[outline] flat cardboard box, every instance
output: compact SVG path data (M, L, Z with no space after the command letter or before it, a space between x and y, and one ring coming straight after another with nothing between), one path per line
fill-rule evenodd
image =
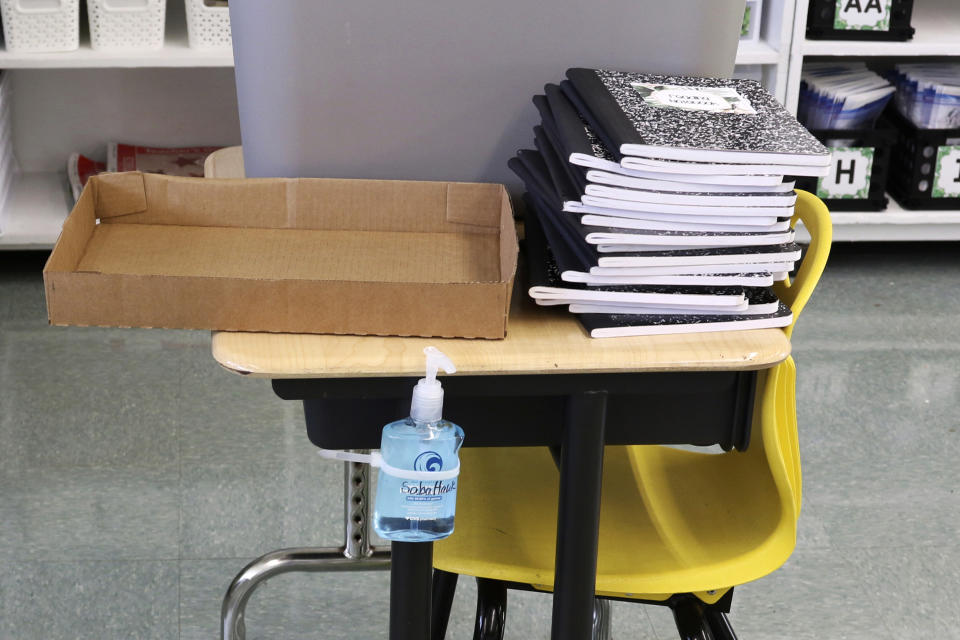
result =
M503 185L494 184L324 179L194 179L130 172L92 176L67 221L43 272L50 323L54 324L282 332L504 338L517 260L517 240L509 197Z

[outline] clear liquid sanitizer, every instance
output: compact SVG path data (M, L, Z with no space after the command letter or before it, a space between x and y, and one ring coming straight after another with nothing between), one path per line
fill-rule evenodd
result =
M439 367L452 374L456 371L454 364L447 356L434 347L426 347L426 375L413 389L410 417L387 424L382 433L380 470L374 516L374 528L378 535L391 541L424 542L446 538L453 532L459 465L458 451L463 442L465 432L457 425L442 419L443 388L436 378Z

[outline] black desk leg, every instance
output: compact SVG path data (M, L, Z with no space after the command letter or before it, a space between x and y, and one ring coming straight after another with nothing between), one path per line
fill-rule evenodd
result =
M390 640L429 640L430 632L433 542L416 543L402 542L391 542L390 628Z
M567 401L561 457L556 557L551 640L581 640L591 637L593 620L602 475L607 393L603 392L587 392L569 397Z

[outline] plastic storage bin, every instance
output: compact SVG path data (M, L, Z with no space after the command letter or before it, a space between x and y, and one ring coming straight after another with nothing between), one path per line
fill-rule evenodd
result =
M154 50L163 47L166 4L166 0L87 0L92 48L96 50Z
M888 190L905 209L960 209L960 129L921 129L891 107L886 113L900 134L894 152L893 169Z
M803 177L797 179L797 187L814 193L826 203L829 209L837 211L880 211L886 208L888 200L885 194L890 173L892 155L899 133L888 121L880 119L875 128L867 129L824 130L810 130L816 137L833 150L833 157L830 174L822 178Z
M214 0L185 0L189 44L190 48L213 49L232 49L232 40L229 9L225 2Z
M0 0L0 11L2 15L4 36L7 50L14 52L61 52L77 50L79 43L79 0Z
M915 30L910 24L914 0L810 0L806 33L808 38L814 39L906 41L912 38ZM879 5L880 12L873 10Z

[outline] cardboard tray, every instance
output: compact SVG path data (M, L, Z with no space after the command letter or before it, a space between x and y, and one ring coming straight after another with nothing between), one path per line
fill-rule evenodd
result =
M193 179L130 172L92 176L67 221L43 272L50 323L55 324L282 332L504 338L517 260L517 240L510 201L504 186L496 184L322 179Z

